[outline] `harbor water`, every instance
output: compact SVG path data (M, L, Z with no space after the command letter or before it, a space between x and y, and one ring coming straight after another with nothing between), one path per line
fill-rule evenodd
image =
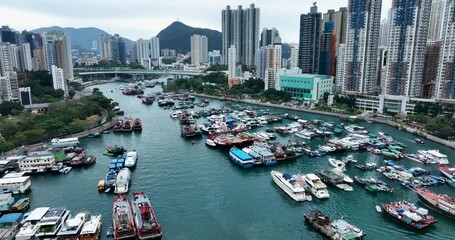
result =
M170 111L158 107L156 103L149 105L142 104L139 98L120 94L119 83L111 83L97 86L106 96L119 103L126 117L138 117L142 119L143 129L142 133L105 134L98 138L81 139L81 143L88 153L97 156L96 164L83 168L74 169L67 174L45 174L32 177L31 208L46 206L53 207L67 207L75 215L77 211L85 209L94 214L102 214L103 230L102 239L106 239L106 229L112 225L112 207L114 195L97 192L97 184L107 174L110 157L104 155L107 146L116 144L123 146L129 150L137 150L139 157L137 167L132 173L129 197L133 191L144 191L149 197L163 231L163 239L324 239L321 235L304 222L303 212L318 208L332 219L342 218L362 229L367 233L366 239L455 239L455 221L431 211L429 212L439 221L424 231L416 232L396 222L384 213L376 213L375 206L385 202L404 200L417 203L416 194L405 188L395 181L389 180L377 172L366 172L358 169L352 164L347 166L347 172L352 178L366 174L377 177L397 189L392 193L370 193L361 185L353 182L354 192L345 192L328 185L330 199L320 200L314 197L312 202L295 202L274 183L270 175L271 170L292 174L299 173L313 173L319 170L330 169L327 156L312 158L304 156L296 160L269 167L257 167L250 169L242 169L230 162L227 151L209 148L205 145L204 138L189 140L181 137L178 120L171 119L169 115ZM359 123L375 135L379 131L391 134L396 140L409 146L403 152L414 153L419 149L438 149L449 156L449 162L454 163L454 150L428 140L423 146L414 144L415 136L381 124ZM375 162L382 166L383 158L365 151L348 153L360 162ZM316 119L339 122L337 118L298 112L270 109L274 113L291 113L309 120ZM440 175L435 166L422 165L404 158L398 162L406 166L418 166L428 169L435 175ZM430 188L436 192L444 192L455 197L455 188L445 185ZM314 148L326 140L322 138L315 138L307 142ZM217 100L211 100L209 107L220 106L225 103ZM145 94L162 90L158 84L155 88L145 89ZM287 143L288 137L278 135L277 141ZM206 122L206 118L199 118L198 125ZM278 126L288 121L284 120L281 124L270 125L266 127ZM345 153L334 156L340 157L349 155Z

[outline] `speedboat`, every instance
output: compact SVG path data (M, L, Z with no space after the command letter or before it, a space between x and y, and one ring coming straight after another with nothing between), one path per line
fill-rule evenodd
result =
M114 193L119 194L124 194L128 192L130 179L131 175L131 171L127 168L122 168L124 169L120 170L117 176L115 184L115 188Z
M138 156L136 151L131 151L133 152L128 152L125 160L125 167L131 168L135 167L136 164L138 159Z
M62 227L57 234L57 240L74 240L78 239L79 234L82 229L83 224L86 222L87 212L81 212L76 215L77 216L71 217L69 217L65 222Z
M211 139L209 139L207 138L205 142L206 145L210 147L216 147L216 143Z
M296 201L311 201L311 196L308 195L305 190L293 177L288 174L283 174L279 172L275 171L271 171L271 175L275 183L286 193L292 198Z
M351 178L346 174L339 168L333 168L331 171L339 175L342 175L343 177L343 181L347 183L353 183L353 179Z
M132 208L134 217L135 225L137 228L137 235L139 239L148 239L161 238L162 234L161 226L159 225L151 204L149 199L144 192L135 192L131 195L133 196L132 203Z
M346 171L346 167L345 169L346 163L344 161L333 158L330 157L328 160L330 164L331 165L336 168L343 170L341 171Z
M330 196L328 192L326 184L323 183L319 177L314 174L306 174L304 177L304 179L311 189L311 193L315 196L320 199L329 198Z

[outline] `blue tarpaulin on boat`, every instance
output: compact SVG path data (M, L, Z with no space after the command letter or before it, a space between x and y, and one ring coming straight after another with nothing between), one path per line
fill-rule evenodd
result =
M0 225L6 225L15 223L19 223L22 219L23 214L21 213L9 213L11 214L6 214L1 217L0 220Z

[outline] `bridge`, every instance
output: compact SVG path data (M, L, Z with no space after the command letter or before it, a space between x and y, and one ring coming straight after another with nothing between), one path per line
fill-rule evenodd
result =
M150 74L169 75L184 76L201 76L206 75L206 73L198 71L173 70L161 69L156 70L140 69L134 69L123 67L103 67L101 68L74 68L75 71L78 71L79 75L84 76L90 75L107 74L129 74L133 75Z

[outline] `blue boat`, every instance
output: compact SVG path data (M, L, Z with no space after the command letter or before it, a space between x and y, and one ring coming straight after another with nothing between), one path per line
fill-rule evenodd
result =
M263 165L269 166L276 165L277 163L276 159L273 153L266 148L254 145L252 146L250 146L249 149L250 149L254 152L260 156L260 159Z
M230 149L230 156L232 161L236 164L244 168L252 168L254 163L254 158L243 151L235 147L234 147Z
M2 193L4 194L0 194L0 212L5 212L9 211L11 207L15 202L15 200L11 193Z

